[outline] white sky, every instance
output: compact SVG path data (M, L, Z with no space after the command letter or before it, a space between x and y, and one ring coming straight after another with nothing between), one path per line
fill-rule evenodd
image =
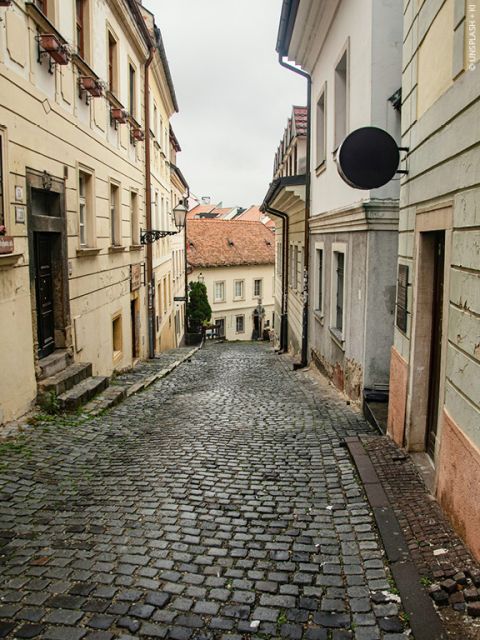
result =
M198 196L212 196L212 202L223 201L224 206L248 206L262 203L272 177L274 155L294 104L306 105L306 81L279 65L275 47L282 0L143 0L143 4L155 14L163 36L180 110L171 121L182 148L177 161L193 193Z

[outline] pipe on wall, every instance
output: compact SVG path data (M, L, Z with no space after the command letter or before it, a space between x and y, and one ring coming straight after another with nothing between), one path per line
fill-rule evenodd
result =
M151 152L150 145L151 141L150 130L150 100L149 77L149 69L152 63L156 51L155 47L150 47L149 57L145 63L144 74L144 107L145 129L145 188L146 224L147 232L152 230L152 221L151 212L152 208L151 195ZM151 243L147 243L146 247L147 261L147 306L148 330L149 358L153 358L155 354L155 308L154 304L155 296L155 288L153 274L153 247Z

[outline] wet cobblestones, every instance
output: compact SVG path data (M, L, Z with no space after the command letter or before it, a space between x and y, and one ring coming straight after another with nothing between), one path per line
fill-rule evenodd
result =
M266 346L245 345L210 345L163 380L104 415L80 423L40 425L19 444L5 443L0 451L0 539L3 543L0 561L0 637L103 640L136 638L209 639L280 638L390 640L405 638L397 597L393 593L370 512L341 437L370 431L359 415L330 395L314 399L307 383L289 370Z

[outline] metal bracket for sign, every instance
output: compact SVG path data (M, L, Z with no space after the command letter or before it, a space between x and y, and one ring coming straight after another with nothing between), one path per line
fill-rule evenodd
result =
M396 171L396 174L404 175L408 175L410 171L406 170L402 170L400 169ZM409 147L398 147L398 150L401 151L408 153L409 151Z
M141 244L143 245L148 244L152 244L156 241L163 238L168 236L175 235L179 232L175 231L169 231L151 230L147 231L141 230Z

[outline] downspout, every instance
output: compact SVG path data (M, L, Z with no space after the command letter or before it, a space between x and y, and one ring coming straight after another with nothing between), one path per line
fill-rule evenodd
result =
M149 69L154 57L156 49L151 46L148 59L145 64L144 75L144 106L145 128L145 155L146 195L145 199L146 207L146 224L147 232L152 230L151 205L151 160L150 143L151 139L150 132L150 102L149 79ZM153 358L155 354L155 308L154 304L155 296L155 292L153 272L153 246L150 242L146 244L147 264L147 305L148 327L149 358Z
M187 344L188 322L187 310L188 306L188 272L187 241L188 208L189 204L190 194L190 189L191 188L187 187L187 196L185 202L187 212L185 217L184 238L184 277L185 297L184 320L184 343Z
M311 92L312 82L310 74L283 61L283 57L279 52L279 64L283 67L307 79L307 139L306 162L306 191L305 214L304 245L304 271L303 294L302 335L301 360L300 364L297 368L302 368L307 366L308 362L308 311L309 303L308 299L309 281L309 256L310 252L309 239L309 223L311 207Z
M287 319L288 315L288 278L289 256L288 250L289 246L289 217L286 213L271 207L265 204L263 207L264 211L282 219L282 280L281 320L280 329L280 352L288 352L288 323Z

